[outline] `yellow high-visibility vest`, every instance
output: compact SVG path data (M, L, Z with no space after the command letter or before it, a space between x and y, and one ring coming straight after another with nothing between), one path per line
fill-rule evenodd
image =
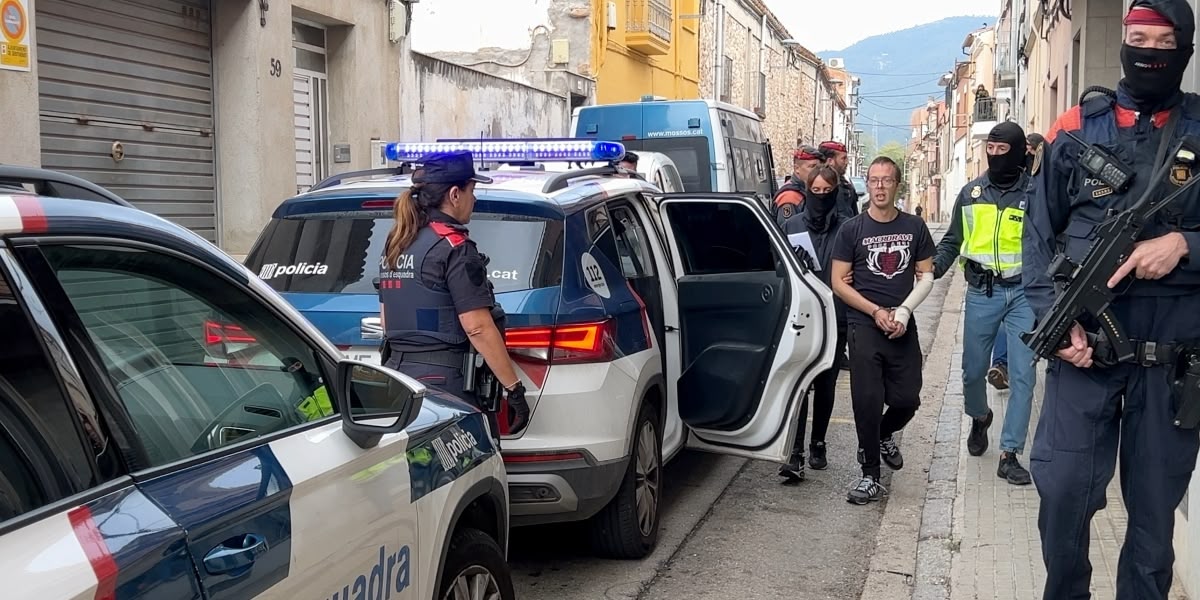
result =
M1022 268L1022 247L1021 243L1024 215L1025 211L1012 206L1001 211L997 205L989 203L976 203L962 207L963 241L960 250L960 256L963 261L971 260L990 270L999 274L1003 279L1020 275Z

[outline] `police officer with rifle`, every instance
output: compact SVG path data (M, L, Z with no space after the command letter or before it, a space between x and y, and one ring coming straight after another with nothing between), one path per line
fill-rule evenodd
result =
M1023 236L1024 286L1037 320L1035 330L1021 337L1036 355L1048 359L1046 392L1030 458L1032 476L1041 498L1039 526L1047 575L1043 598L1061 600L1090 597L1089 526L1094 514L1105 505L1105 492L1120 456L1122 491L1128 513L1128 529L1118 564L1117 599L1167 599L1172 580L1174 511L1185 494L1200 448L1200 187L1194 184L1200 172L1200 96L1180 91L1183 74L1192 56L1195 16L1187 0L1134 0L1126 17L1121 57L1124 74L1116 91L1088 89L1078 104L1059 117L1030 167L1033 180Z
M476 174L470 151L435 153L422 158L411 187L395 201L394 225L387 238L381 263L379 291L385 341L382 348L384 365L466 400L489 414L493 435L522 429L530 418L524 388L508 355L504 342L503 311L496 301L486 270L488 259L479 252L466 227L475 206L475 184L490 183L492 179ZM506 399L506 428L498 427L501 395Z

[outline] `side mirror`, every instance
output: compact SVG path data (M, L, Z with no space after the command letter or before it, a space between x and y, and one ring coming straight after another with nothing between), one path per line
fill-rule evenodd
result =
M376 447L383 435L402 431L411 424L419 413L425 393L425 387L415 380L389 369L363 362L349 359L338 361L336 377L344 433L362 449Z

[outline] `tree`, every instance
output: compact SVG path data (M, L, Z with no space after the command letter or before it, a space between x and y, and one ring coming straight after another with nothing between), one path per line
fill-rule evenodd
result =
M906 146L898 142L892 141L886 144L878 150L878 155L882 156L886 156L896 162L900 169L901 174L905 173L907 154L907 150Z

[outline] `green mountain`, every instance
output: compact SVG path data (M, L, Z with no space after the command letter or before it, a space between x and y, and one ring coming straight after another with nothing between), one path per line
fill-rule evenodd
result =
M913 110L925 104L929 97L944 98L945 89L937 85L938 79L953 69L955 62L964 59L962 44L968 34L982 27L995 24L995 16L960 16L946 19L864 39L844 49L820 52L822 59L839 58L844 60L845 68L861 79L859 110L856 126L864 131L864 138L875 137L879 148L890 141L904 142L910 135L909 122Z

